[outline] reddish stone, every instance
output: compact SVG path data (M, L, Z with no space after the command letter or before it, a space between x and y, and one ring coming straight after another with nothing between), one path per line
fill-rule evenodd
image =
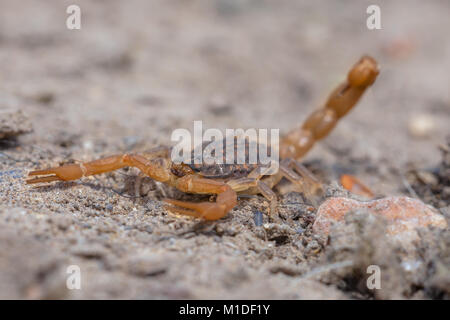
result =
M370 212L383 216L387 220L388 224L387 228L388 234L394 235L409 231L413 231L417 228L431 226L442 228L448 228L446 220L435 208L427 205L420 200L407 197L400 196L398 197L388 197L381 199L364 202L339 197L327 199L319 208L317 214L313 227L314 232L328 235L332 223L342 221L346 213L352 210L359 209L366 209Z

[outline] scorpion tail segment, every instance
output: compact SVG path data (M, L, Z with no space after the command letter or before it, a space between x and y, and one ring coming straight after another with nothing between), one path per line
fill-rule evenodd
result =
M300 159L311 149L315 142L324 138L330 133L337 123L339 119L346 115L356 104L367 88L374 83L379 72L379 69L376 60L368 56L364 56L359 61L349 72L346 80L335 89L329 97L324 107L312 113L300 128L295 129L288 133L282 140L280 144L280 158L287 158Z
M80 165L74 164L66 165L43 170L38 170L30 172L28 176L42 176L26 180L26 184L32 184L45 182L60 181L67 181L79 179L83 176L83 171Z

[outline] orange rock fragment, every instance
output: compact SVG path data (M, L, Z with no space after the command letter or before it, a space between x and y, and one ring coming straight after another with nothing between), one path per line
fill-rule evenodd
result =
M341 197L329 198L319 207L313 227L314 232L328 235L332 223L342 221L346 213L352 210L359 209L366 209L370 212L384 217L388 223L387 230L388 234L395 235L409 231L413 231L417 228L431 226L442 228L448 228L446 220L435 208L427 205L420 200L402 196L396 197L388 197L381 199L363 202Z

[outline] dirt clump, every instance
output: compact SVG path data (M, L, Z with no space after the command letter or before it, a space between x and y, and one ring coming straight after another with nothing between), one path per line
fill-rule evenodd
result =
M449 234L448 229L419 229L420 239L410 243L410 239L392 238L387 232L387 220L381 216L372 214L367 209L357 209L346 214L344 224L336 224L331 228L331 232L325 246L324 255L319 265L331 266L330 270L320 274L316 277L326 283L334 284L355 298L395 299L418 298L444 298L448 296L448 283L450 275L448 264L449 255L448 242Z
M1 110L0 108L0 139L9 139L14 138L22 134L32 132L32 125L28 117L24 114L22 110L16 109L7 109Z
M448 136L445 144L441 144L439 149L440 149L442 155L442 159L439 165L431 170L415 169L411 170L408 176L409 181L415 191L425 202L429 203L438 208L450 207L450 136Z

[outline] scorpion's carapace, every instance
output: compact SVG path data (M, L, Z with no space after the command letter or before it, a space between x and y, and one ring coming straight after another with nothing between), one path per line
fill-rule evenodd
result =
M76 180L82 177L113 171L125 167L136 167L144 174L157 181L165 183L186 193L205 194L217 194L216 201L195 203L175 200L164 200L171 205L167 207L174 212L208 220L216 220L226 215L237 203L237 193L254 194L261 194L269 200L271 211L276 209L277 197L272 189L282 178L286 178L297 186L308 198L313 199L315 194L322 189L321 183L303 166L298 162L311 148L315 142L327 136L341 118L353 108L368 87L373 84L379 72L378 66L375 60L368 56L364 56L349 72L346 80L332 92L323 108L314 111L306 120L302 126L289 132L282 140L280 144L280 159L278 173L269 176L265 175L264 166L252 165L228 164L226 170L214 170L223 173L221 176L211 175L211 164L192 167L182 164L173 164L170 158L170 148L160 147L148 153L140 155L132 154L117 155L85 163L65 165L48 169L32 171L28 174L35 177L25 181L29 184Z

